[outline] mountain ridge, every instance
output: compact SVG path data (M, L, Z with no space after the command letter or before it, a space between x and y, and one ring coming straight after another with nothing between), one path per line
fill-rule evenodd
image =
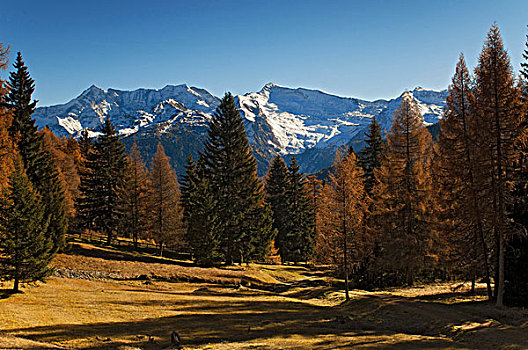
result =
M268 163L278 153L288 158L295 154L304 172L314 172L327 167L333 160L333 155L339 146L361 147L365 132L373 117L377 118L384 130L388 130L392 121L392 114L399 104L403 95L410 94L417 104L427 126L436 123L442 117L447 95L447 90L436 91L418 87L395 98L370 101L352 97L344 97L313 89L287 87L269 82L259 91L235 96L235 101L245 122L246 132L259 166L259 176L266 172ZM111 118L127 145L131 143L131 139L148 139L154 142L163 140L164 146L172 143L174 154L169 154L176 169L181 173L186 156L180 153L185 151L196 156L205 138L208 123L221 100L204 89L185 84L167 85L160 89L139 88L134 90L103 89L93 84L78 96L63 104L37 108L33 116L39 129L47 125L56 135L78 137L83 129L88 128L92 136L96 135L98 126L107 118ZM192 145L177 145L164 134L169 134L182 143L192 139ZM148 152L146 143L143 148Z

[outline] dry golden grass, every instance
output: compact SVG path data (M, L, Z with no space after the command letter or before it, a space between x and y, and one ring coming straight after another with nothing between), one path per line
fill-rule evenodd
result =
M317 271L298 266L257 266L211 269L177 265L172 261L142 262L125 254L120 261L116 251L99 251L96 247L82 246L93 251L74 250L73 255L60 255L54 264L64 269L110 272L130 277L151 273L160 277L150 281L128 280L87 280L51 277L47 283L25 288L23 293L0 300L0 348L40 349L45 348L116 349L161 349L169 346L169 335L174 330L180 333L185 349L341 349L349 348L372 349L523 349L528 348L527 312L519 309L497 309L470 295L453 293L449 284L397 289L376 292L354 291L350 303L343 303L343 294L324 270ZM204 282L169 282L177 276ZM235 287L241 281L252 281L249 287Z

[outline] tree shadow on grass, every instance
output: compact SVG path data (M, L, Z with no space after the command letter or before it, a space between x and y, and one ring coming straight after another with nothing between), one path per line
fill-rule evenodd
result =
M10 297L15 294L21 294L24 292L20 291L16 292L11 288L7 288L9 289L0 289L0 299L6 299Z
M132 344L146 348L162 348L169 345L169 335L174 329L178 332L184 345L202 346L207 344L257 342L263 342L278 337L287 338L295 336L308 340L307 347L312 348L344 348L355 345L354 337L359 337L358 342L362 345L379 343L378 337L387 339L395 333L386 330L365 332L347 327L336 327L329 319L336 316L334 311L326 308L317 308L285 302L249 302L236 305L228 303L213 309L207 306L197 307L193 310L186 309L185 314L127 322L76 324L67 324L16 329L9 332L15 335L19 334L36 341L66 343L81 339L86 340L82 347L88 349L109 349ZM420 342L420 348L456 347L451 342L438 340L433 342ZM406 348L403 343L395 347L398 341L391 344L378 344L377 348ZM152 336L156 344L145 341ZM329 336L333 338L330 342L321 340ZM339 341L339 337L346 337L346 342ZM369 336L367 341L361 341L365 336ZM141 336L144 340L138 341Z
M108 247L105 249L84 247L78 244L72 244L67 254L72 255L79 255L88 257L99 258L107 260L136 262L153 263L167 264L185 266L195 266L195 263L184 261L177 261L166 259L159 257L138 255L124 251L114 250Z

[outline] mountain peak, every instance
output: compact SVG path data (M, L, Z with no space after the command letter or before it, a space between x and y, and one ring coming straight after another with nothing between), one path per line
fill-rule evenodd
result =
M94 84L91 85L91 86L82 92L80 96L88 96L96 94L104 93L105 91L101 88Z
M268 90L275 87L283 87L273 82L268 82L261 90L261 91L264 90Z
M104 91L103 89L98 86L94 84L92 84L89 88L84 91Z

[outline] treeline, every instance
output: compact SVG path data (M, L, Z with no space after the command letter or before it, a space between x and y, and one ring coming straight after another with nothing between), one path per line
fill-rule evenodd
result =
M391 129L384 132L374 118L366 135L366 147L356 155L351 148L339 153L328 180L302 175L294 156L287 165L280 155L274 159L264 179L259 179L243 123L232 96L227 92L211 120L205 144L197 159L188 158L183 178L177 179L161 144L147 168L136 145L127 154L111 121L107 119L99 130L84 131L80 139L56 138L46 127L38 133L31 118L36 102L31 99L34 85L19 54L8 83L1 85L0 138L2 209L0 220L1 278L27 282L45 277L49 272L46 264L64 244L64 232L96 232L104 234L109 245L118 236L131 237L136 245L141 238L156 241L161 256L166 245L192 251L196 263L203 266L264 261L277 253L283 263L314 261L333 265L345 280L347 299L349 287L370 288L452 278L486 282L488 298L498 304L528 304L528 243L525 235L528 222L527 116L528 98L528 45L519 77L515 76L498 30L494 24L490 31L472 75L461 56L450 85L447 104L436 141L431 136L411 95L406 93L394 114ZM7 50L2 47L2 69L6 64Z
M394 114L392 127L383 143L380 127L374 119L367 135L367 147L356 156L351 152L342 156L334 166L335 171L319 193L317 255L320 260L333 263L343 269L346 279L351 270L355 286L372 287L389 285L410 284L417 279L433 280L437 278L455 277L473 281L481 279L487 284L488 298L503 306L505 297L509 303L528 303L526 268L528 262L526 232L528 222L527 113L528 63L523 63L520 78L516 80L498 29L494 24L490 30L472 76L461 55L451 83L444 117L441 121L438 143L434 143L410 94L403 97L401 104Z

